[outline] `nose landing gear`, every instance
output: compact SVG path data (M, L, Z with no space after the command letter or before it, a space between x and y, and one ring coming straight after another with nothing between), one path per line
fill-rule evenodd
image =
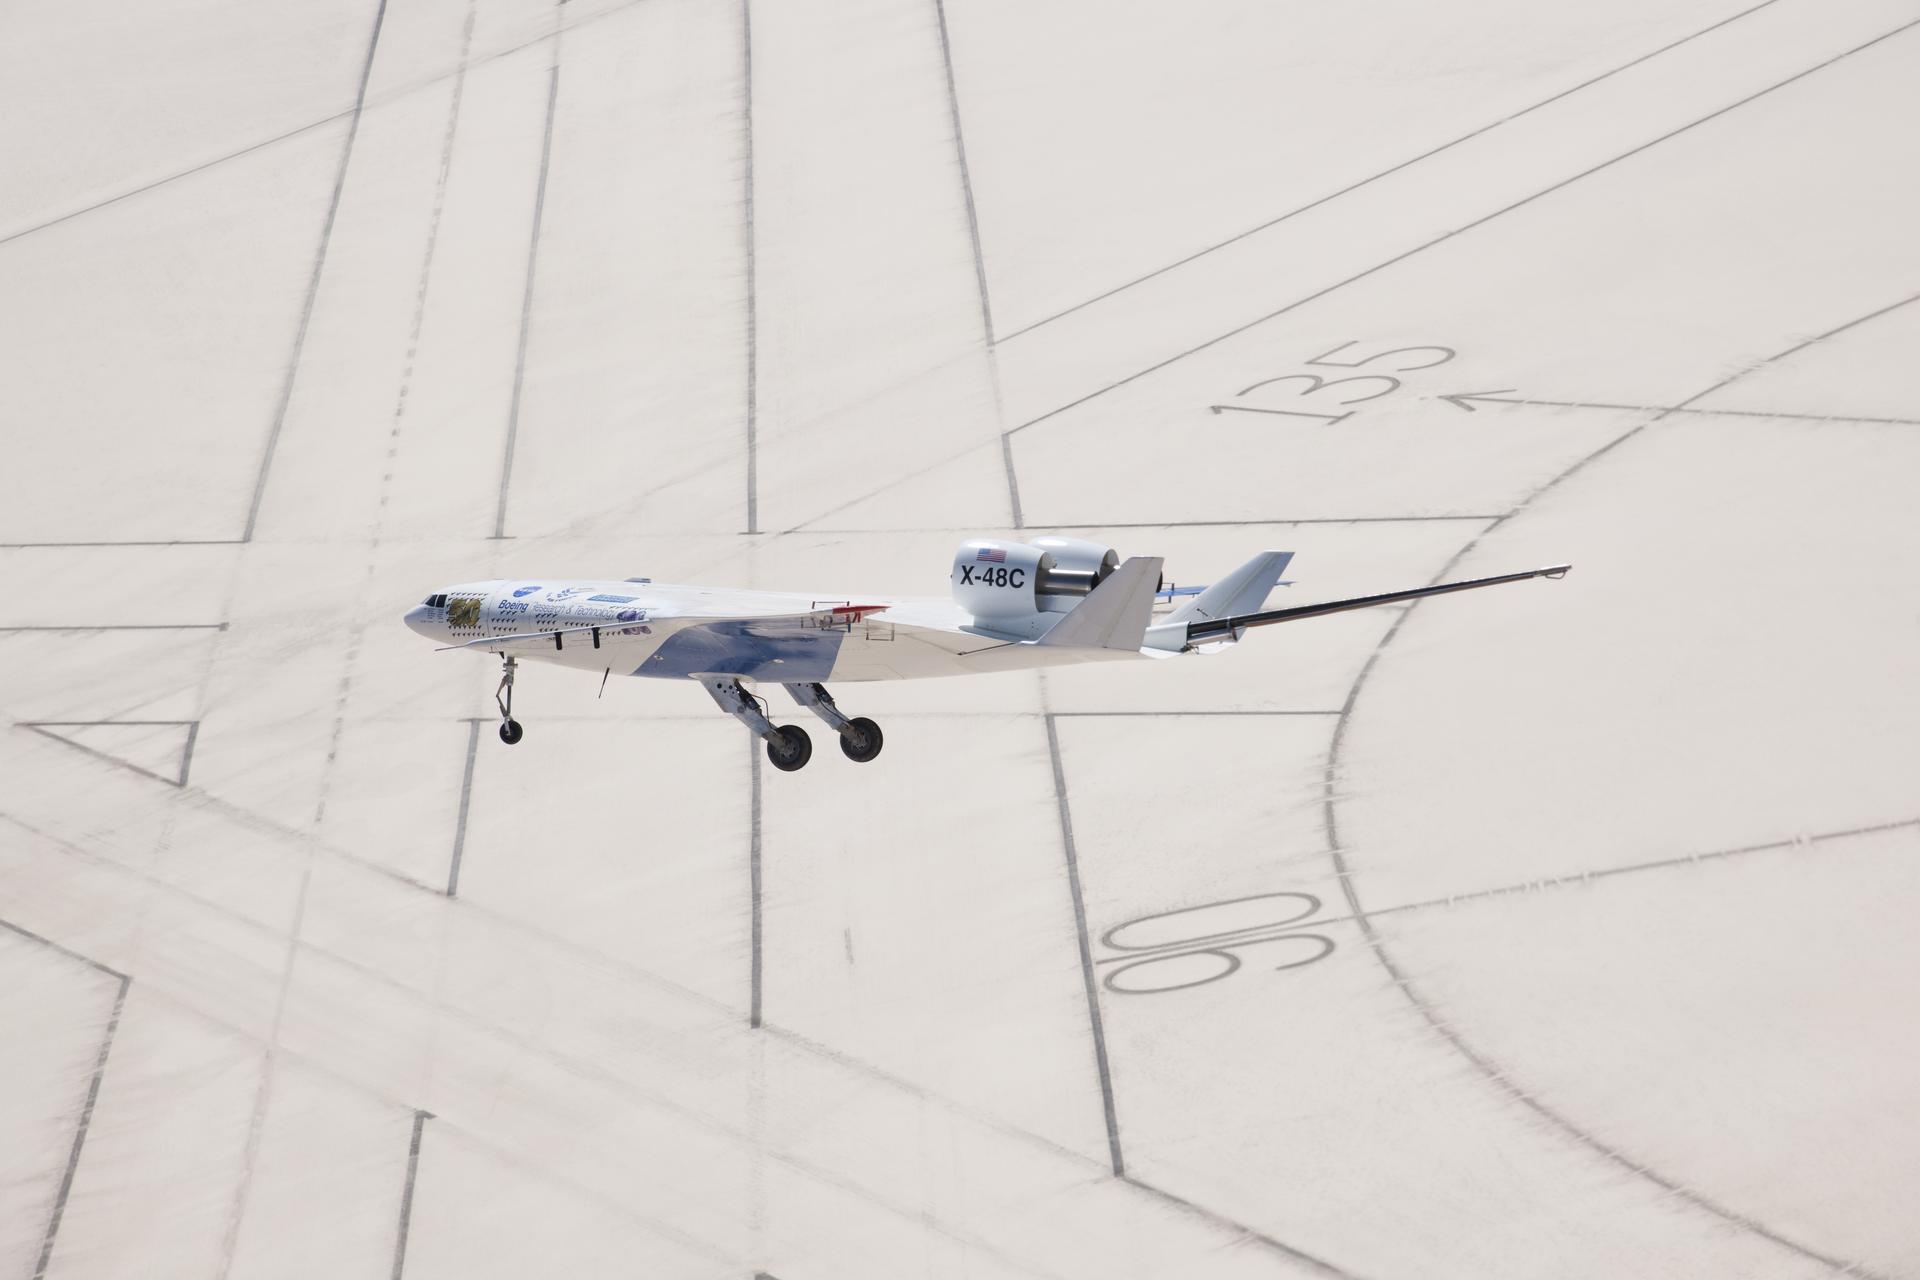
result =
M512 656L504 656L502 679L496 691L496 703L500 711L501 721L498 732L503 744L514 745L521 741L524 735L523 728L511 715L513 688L518 660Z

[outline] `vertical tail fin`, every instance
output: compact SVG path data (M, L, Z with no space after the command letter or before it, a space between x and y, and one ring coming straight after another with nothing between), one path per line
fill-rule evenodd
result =
M1266 551L1254 557L1178 608L1161 622L1161 626L1209 621L1257 611L1272 588L1278 584L1295 553L1285 551Z
M1131 557L1111 574L1080 603L1038 640L1041 645L1137 650L1142 647L1163 562L1161 557Z

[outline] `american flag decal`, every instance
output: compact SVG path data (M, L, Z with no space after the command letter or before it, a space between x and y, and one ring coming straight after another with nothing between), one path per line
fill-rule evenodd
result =
M1001 548L982 548L977 553L975 562L981 562L999 564L1006 563L1006 551Z

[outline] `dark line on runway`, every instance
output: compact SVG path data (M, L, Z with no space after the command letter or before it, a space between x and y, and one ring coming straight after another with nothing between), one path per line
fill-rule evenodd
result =
M991 311L989 290L982 249L978 218L962 126L948 26L943 0L934 0L945 78L945 85L956 156L960 172L962 190L977 284L984 341L989 348L996 342Z
M1338 776L1345 737L1362 690L1384 654L1419 606L1417 600L1394 619L1364 664L1349 691L1331 738L1325 765L1322 810L1330 858L1352 918L1387 977L1431 1029L1506 1097L1521 1104L1569 1138L1630 1174L1638 1176L1689 1205L1798 1254L1845 1273L1869 1277L1876 1275L1857 1263L1850 1264L1780 1235L1755 1219L1739 1213L1632 1160L1621 1151L1514 1084L1498 1064L1475 1049L1429 1004L1387 949L1358 894L1340 839L1337 818ZM1870 312L1747 366L1587 454L1534 491L1528 498L1470 539L1435 575L1434 582L1442 581L1493 532L1579 472L1667 417L1755 372L1894 310L1920 301L1918 293Z
M934 0L949 114L965 212L981 316L982 333L997 422L1004 427L1004 403L997 360L995 332L976 201L964 137L948 23L943 0ZM1021 529L1024 519L1015 464L1009 442L1002 434L1002 463L1008 494L1010 524L1015 529Z
M481 718L469 718L467 722L469 730L455 832L445 896L456 897L468 825L473 781L474 777Z
M757 412L757 282L754 172L755 161L753 113L751 0L741 0L743 91L744 100L743 235L746 299L745 429L746 463L746 533L758 533Z
M4 929L64 956L88 966L123 983L130 980L126 974L90 957L55 942L44 936L5 919L0 919L0 929ZM42 835L38 830L8 817L9 821L37 835ZM50 838L43 835L50 843L59 843Z
M1156 709L1152 710L1073 711L1060 711L1044 713L1055 718L1146 717L1252 717L1275 716L1336 716L1342 713L1338 710L1295 710L1287 709L1265 710L1184 710Z
M1157 528L1256 527L1304 525L1446 522L1451 521L1491 522L1501 518L1500 514L1464 514L1454 515L1364 516L1289 518L1282 517L1235 520L1179 520L1112 522L1059 522L1017 526L1011 532L1036 533L1052 530L1088 530ZM790 530L774 536L793 536L797 534L829 536L937 533L979 534L978 527L926 527L920 528L852 529L827 529L809 528Z
M750 834L749 861L750 885L750 1028L761 1028L763 1021L763 890L762 867L763 835L763 796L760 741L756 738L749 738L750 764Z
M116 624L94 625L44 625L0 626L0 633L50 632L69 633L83 633L113 631L202 630L226 631L230 625L226 622L198 624Z
M1008 334L1002 341L1009 341L1197 260L1435 156L1583 90L1770 6L1777 0L1766 0L1583 82L1365 178L1098 295Z
M189 722L187 738L183 748L179 772L178 785L183 788L187 786L193 757L202 723L198 720Z
M1010 434L1022 431L1102 396L1355 283L1516 210L1833 65L1920 24L1920 19L1915 19L1753 93L1482 216L1208 340L1082 396L1011 429Z
M0 237L2 245L140 195L176 181L183 179L352 116L355 109L349 108L188 168L148 182L140 186Z
M0 550L32 549L147 547L202 546L226 546L243 545L242 539L167 539L163 540L113 540L22 542L0 543Z
M1125 1172L1108 1054L1091 952L1068 795L1054 713L1046 713L1044 717L1068 881L1073 907L1078 951L1084 984L1096 1066L1101 1095L1112 1174L1117 1178L1125 1178Z
M247 145L237 150L152 181L141 186L0 237L1 245L248 155L253 152L354 115L354 109L350 108L314 120L285 133ZM462 74L469 68L497 61L549 40L558 40L564 32L579 29L635 7L645 0L617 0L604 8L592 11L579 21L558 24L555 31L497 49L461 66L408 83L375 97L367 105L379 106L389 104Z
M494 528L491 539L505 539L505 520L517 442L539 248L550 167L557 99L559 64L559 43L556 35L550 72L541 157L530 236L515 366Z
M433 1118L432 1113L417 1108L413 1114L408 1161L400 1208L395 1250L390 1280L401 1280L409 1235L414 1192L425 1120Z
M278 402L264 450L240 541L250 543L254 536L268 480L287 417L343 193L344 185L357 137L386 10L386 0L377 0L376 12L347 133L336 172L336 178L318 246Z
M17 722L15 727L27 729L45 738L79 750L115 767L179 788L186 788L192 754L199 729L198 721L107 721L74 722ZM101 749L49 730L65 727L100 727L105 726L185 727L188 731L177 776L170 778Z
M1605 879L1662 870L1672 870L1728 860L1757 853L1783 851L1828 842L1920 826L1920 817L1874 824L1632 864L1599 868L1383 907L1370 908L1366 914L1371 918L1451 907L1477 901L1587 885ZM1191 943L1173 942L1139 947L1094 961L1096 966L1118 964L1182 952L1191 948ZM1272 936L1358 922L1356 915L1305 918L1271 930Z
M1465 397L1478 403L1523 406L1581 408L1606 410L1711 416L1723 416L1800 421L1920 426L1920 418L1881 417L1836 413L1819 414L1761 410L1695 408L1684 406L1641 405L1601 402L1575 402L1528 398L1507 399L1477 395Z
M1003 430L1000 437L1003 468L1008 490L1011 526L1015 530L1026 530L1017 477L1017 472L1012 453L1010 432Z
M1249 1239L1325 1274L1351 1280L1352 1274L1325 1260L1185 1198L1131 1176L1123 1176L1122 1180L1131 1186L1169 1203L1214 1225L1224 1227L1242 1234Z
M46 1229L33 1280L43 1280L46 1276L98 1099L109 1055L122 1014L131 979L121 974L110 1017L98 1050L92 1076L63 1174Z

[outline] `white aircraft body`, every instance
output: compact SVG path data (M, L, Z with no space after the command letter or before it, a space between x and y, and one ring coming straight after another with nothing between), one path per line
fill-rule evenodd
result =
M1261 607L1291 561L1292 552L1264 551L1208 588L1167 588L1159 556L1120 559L1109 547L1076 539L1043 536L1026 543L981 538L962 543L952 562L951 599L823 596L660 584L641 577L619 581L487 580L438 590L405 614L406 626L450 649L476 650L505 659L497 696L502 741L517 744L524 732L512 715L512 690L520 657L602 673L602 688L610 674L699 681L719 706L765 740L770 761L783 771L801 768L811 756L811 740L799 725L774 726L749 683L777 683L838 733L844 754L861 763L877 757L884 738L873 720L842 715L824 684L947 676L1122 659L1163 659L1224 649L1254 627L1539 577L1560 578L1567 565L1263 612Z

